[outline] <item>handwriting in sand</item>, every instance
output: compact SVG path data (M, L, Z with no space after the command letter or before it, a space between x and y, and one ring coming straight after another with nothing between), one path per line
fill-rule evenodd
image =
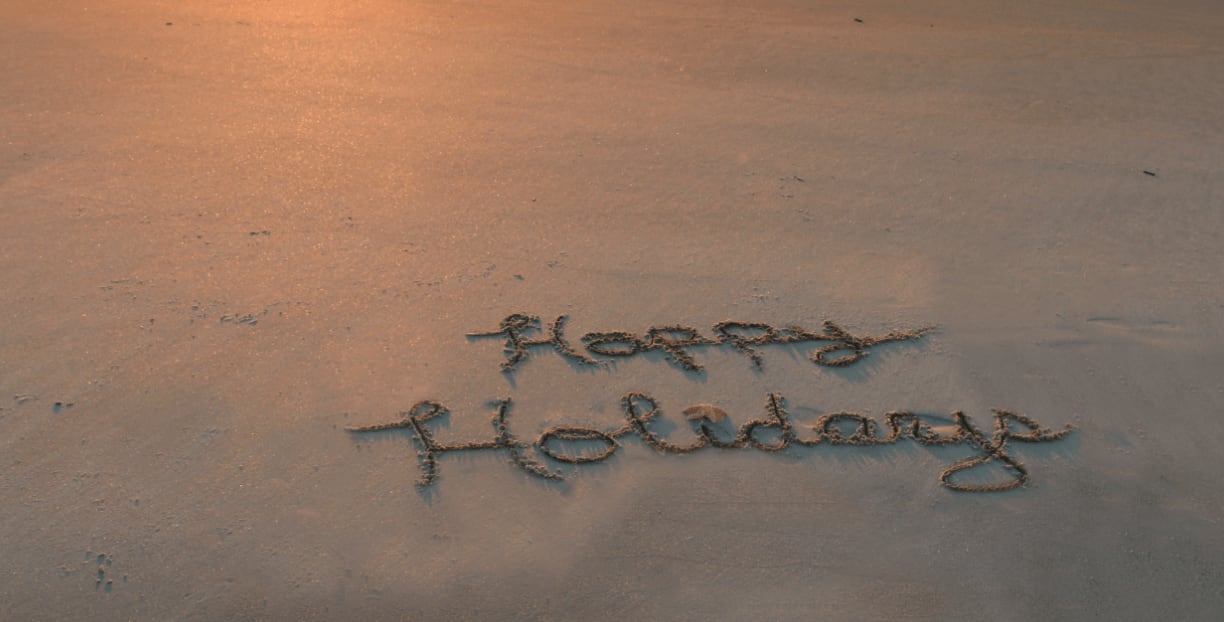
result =
M532 347L551 347L567 360L580 365L599 365L600 361L590 356L625 357L653 351L661 351L670 363L687 371L700 372L705 369L692 355L690 348L728 345L748 357L757 369L763 368L763 359L757 347L775 344L829 343L813 352L810 359L816 364L829 367L848 366L867 356L871 347L882 343L915 340L930 332L933 326L905 331L892 331L880 336L855 336L834 322L824 321L822 331L816 332L796 326L778 328L762 323L734 321L718 322L712 326L713 337L704 336L695 328L683 325L651 326L642 335L621 331L587 333L581 337L586 353L575 348L565 337L564 331L568 316L558 316L545 335L539 317L522 313L513 313L503 319L496 330L468 334L468 338L501 337L505 339L505 360L500 366L508 373L529 357Z
M948 466L939 476L943 485L956 491L985 492L1009 490L1025 484L1029 477L1026 467L1008 451L1008 441L1035 443L1059 440L1073 429L1069 425L1060 430L1045 429L1027 416L1003 410L994 410L994 430L988 437L963 412L953 412L950 418L903 411L891 411L882 416L886 433L881 436L879 423L867 415L851 412L837 412L821 416L809 427L815 434L800 435L784 408L784 399L775 393L768 396L765 417L744 422L733 434L718 424L726 414L711 405L697 405L686 410L696 438L684 445L673 443L650 429L650 422L660 416L660 404L650 395L634 392L621 398L626 422L619 428L608 430L587 427L557 426L545 429L533 443L523 442L510 430L511 399L498 400L493 418L494 438L450 444L437 440L427 422L449 416L448 408L435 401L420 401L392 423L346 428L352 433L366 433L401 428L409 430L416 445L422 476L417 485L428 488L438 478L438 457L444 453L480 451L506 451L514 465L531 475L551 480L562 480L562 475L530 455L539 454L561 463L578 464L600 462L613 456L620 447L620 439L632 434L660 453L685 454L708 448L729 450L749 448L770 452L784 451L793 445L803 446L830 445L881 446L909 439L926 446L965 444L974 448L977 454ZM955 474L992 462L1002 466L1010 478L1003 482L983 484L956 481ZM583 451L582 445L593 443L598 449Z

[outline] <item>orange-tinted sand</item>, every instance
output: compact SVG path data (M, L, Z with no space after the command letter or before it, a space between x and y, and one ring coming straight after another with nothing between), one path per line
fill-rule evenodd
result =
M760 2L418 2L413 0L208 2L0 2L0 617L15 620L298 620L587 619L624 620L1208 620L1224 609L1224 252L1224 13L1216 2ZM654 429L678 444L695 438L683 409L705 403L727 412L724 431L765 414L766 395L781 393L798 425L837 411L965 413L988 432L996 406L1075 433L1054 443L1007 445L1031 474L1026 487L1001 493L958 493L940 485L939 473L974 450L897 445L660 455L627 434L613 457L594 465L545 464L566 474L565 483L533 478L496 451L441 454L436 483L425 490L409 433L348 434L344 428L391 422L421 399L443 402L453 414L431 430L445 443L494 438L490 400L513 399L513 429L528 443L550 426L614 429L624 423L620 397L634 390L656 397L663 411ZM654 351L588 370L543 347L510 376L498 338L470 339L515 312L569 320L565 333L577 348L584 333L738 320L818 329L826 319L866 336L936 324L938 331L911 343L878 345L866 359L841 369L813 365L811 345L761 347L762 369L730 346L694 350L704 374L685 372Z

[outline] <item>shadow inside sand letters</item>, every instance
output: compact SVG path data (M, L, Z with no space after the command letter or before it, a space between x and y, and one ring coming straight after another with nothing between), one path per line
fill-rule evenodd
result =
M693 356L693 350L706 347L729 347L749 358L754 369L760 372L764 365L760 348L773 345L798 347L810 344L823 344L809 355L809 360L819 366L830 368L846 368L866 358L873 347L888 343L915 341L934 330L933 326L909 330L898 330L875 336L854 335L832 321L825 321L820 332L796 326L779 328L760 322L720 321L710 328L711 337L693 327L679 324L649 326L642 335L625 331L589 332L581 336L582 349L577 348L564 334L568 316L560 315L544 330L540 317L522 313L512 313L501 321L497 329L466 334L468 340L495 337L504 339L505 358L500 367L513 384L512 373L539 348L552 349L576 370L589 370L610 367L613 361L641 355L657 355L692 378L704 378L705 367Z
M893 445L907 439L926 447L967 445L976 453L947 467L938 477L945 488L962 492L1000 492L1021 487L1030 479L1027 467L1011 453L1009 443L1047 443L1064 439L1074 428L1069 425L1059 430L1044 428L1027 416L1001 409L993 410L993 429L986 433L960 410L946 416L914 413L910 411L889 411L878 420L862 413L842 411L822 415L813 423L797 426L787 412L785 398L775 393L767 395L764 417L747 420L736 428L722 410L710 404L697 404L683 410L694 436L682 444L670 440L658 401L645 393L629 392L621 400L625 423L614 430L577 426L548 426L532 443L521 440L511 429L512 399L495 400L492 438L449 443L436 438L437 426L447 424L451 413L442 403L423 400L401 414L399 421L346 428L353 435L402 429L408 432L417 454L421 475L416 485L424 492L433 488L439 477L439 458L447 454L470 452L503 452L516 468L547 483L565 480L556 464L581 465L600 463L614 456L626 438L634 437L659 453L680 455L707 450L756 450L770 453L823 445L867 448ZM1006 480L980 483L980 478L963 479L961 475L984 465L1000 466Z

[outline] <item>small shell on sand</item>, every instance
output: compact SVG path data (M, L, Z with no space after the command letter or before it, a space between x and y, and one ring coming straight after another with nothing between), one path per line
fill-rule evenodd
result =
M727 413L721 409L711 404L705 403L701 403L686 408L683 412L688 420L697 420L704 419L713 422L721 421L727 417Z

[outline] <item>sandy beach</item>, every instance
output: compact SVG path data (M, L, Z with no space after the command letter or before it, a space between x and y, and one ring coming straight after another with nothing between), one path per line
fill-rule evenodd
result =
M757 2L453 2L404 0L215 2L8 0L0 8L0 587L0 620L1216 620L1224 608L1224 114L1224 11L1216 2Z

